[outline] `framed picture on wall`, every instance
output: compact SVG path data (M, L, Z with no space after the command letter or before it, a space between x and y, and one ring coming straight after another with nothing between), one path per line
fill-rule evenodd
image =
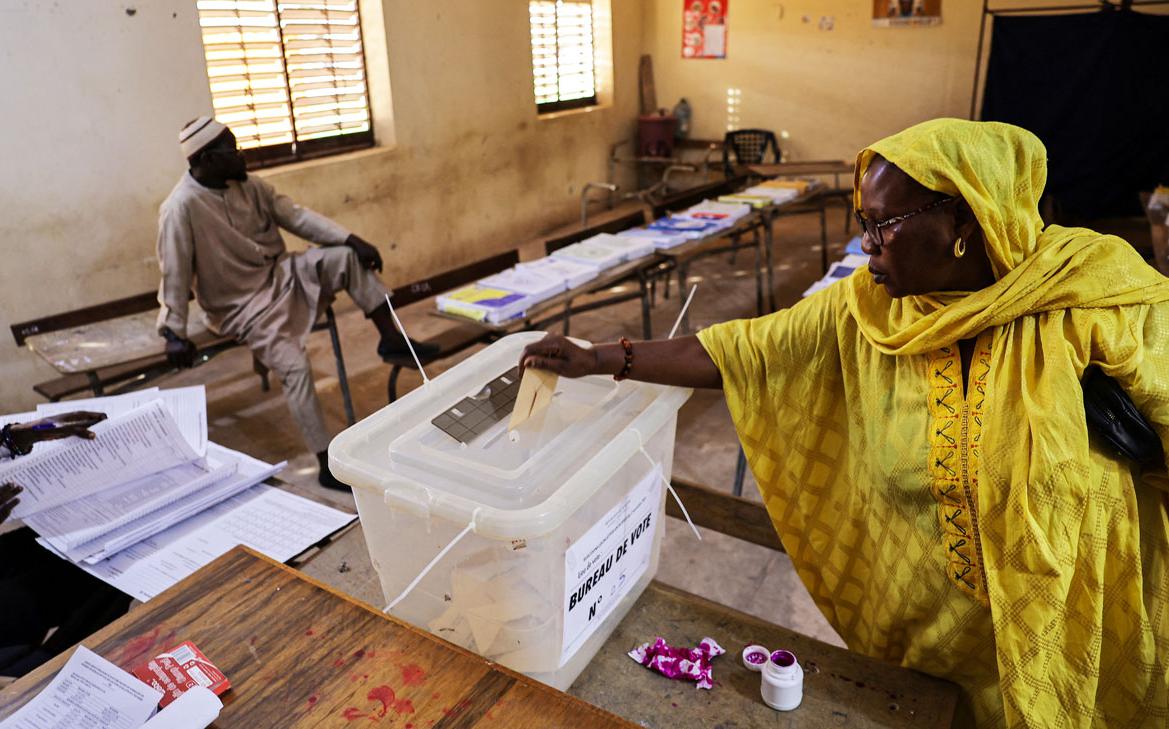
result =
M941 0L873 0L873 26L878 27L895 27L936 25L941 23Z
M727 7L729 0L683 0L682 57L690 59L726 59L727 29Z

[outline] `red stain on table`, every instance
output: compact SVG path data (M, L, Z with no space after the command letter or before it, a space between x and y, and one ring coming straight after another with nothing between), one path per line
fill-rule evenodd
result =
M367 716L366 712L363 712L355 707L349 707L342 712L341 716L348 721L353 721Z
M314 706L319 700L319 696L315 694L307 698L307 703L310 708Z
M333 668L339 668L343 666L345 662L343 658L337 658L333 663Z
M353 653L353 657L357 659L365 658L367 652L363 649L359 649Z
M418 686L425 682L427 672L416 664L411 663L401 667L403 683L407 686Z
M315 635L315 634L314 630L310 628L305 631L305 635L310 637Z
M142 656L153 647L156 642L161 631L161 627L155 627L152 631L138 636L127 642L123 647L120 656L119 662L124 663L130 662Z

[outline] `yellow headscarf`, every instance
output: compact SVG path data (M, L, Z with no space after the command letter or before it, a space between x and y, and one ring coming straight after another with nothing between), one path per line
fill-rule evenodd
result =
M939 119L914 126L859 153L855 190L876 153L931 190L964 198L980 223L996 281L981 291L892 298L864 270L787 310L763 318L723 323L699 332L700 340L722 373L725 398L765 503L797 571L822 611L853 649L955 679L964 686L981 720L1025 727L1169 726L1169 501L1162 473L1135 478L1128 464L1094 446L1087 429L1079 377L1091 363L1118 380L1169 446L1169 283L1122 240L1083 229L1044 226L1037 207L1046 179L1046 151L1034 134L1006 124ZM977 457L971 487L989 613L945 583L945 544L931 489L935 428L930 423L937 393L929 383L940 351L951 357L956 342L977 337L986 344L970 386L979 392Z
M1033 317L1048 312L1146 305L1169 301L1169 280L1147 265L1125 240L1084 229L1044 226L1037 207L1046 181L1046 150L1038 138L1022 128L1000 123L938 118L912 127L864 149L857 158L854 202L860 207L860 182L875 154L882 156L928 189L966 200L978 220L997 281L978 292L892 298L863 271L845 281L847 306L863 336L878 350L889 355L924 354L998 326L992 352L977 506L1006 716L1009 725L1059 725L1072 695L1090 695L1102 679L1092 658L1100 640L1137 647L1143 636L1138 617L1146 608L1138 581L1108 585L1113 594L1078 595L1071 576L1077 571L1104 571L1103 554L1086 551L1075 512L1096 496L1088 482L1092 458L1083 425L1083 402L1078 380L1085 366L1065 344L1067 320ZM1122 524L1098 550L1115 552L1139 574L1142 559L1136 523ZM1120 687L1097 698L1099 717L1115 716L1139 698ZM1132 623L1117 622L1114 611L1104 623L1096 622L1106 598L1130 603ZM1163 697L1168 676L1153 677ZM1120 363L1101 361L1107 371L1122 369ZM1116 322L1137 330L1138 318ZM1169 645L1160 645L1162 667Z
M848 280L848 304L867 339L881 351L890 354L917 354L971 337L992 326L1004 324L1027 314L1080 307L1096 308L1169 301L1169 282L1145 263L1124 240L1085 229L1050 226L1045 230L1037 207L1046 182L1047 152L1038 138L1022 128L1002 123L939 118L913 126L868 147L858 155L853 203L860 208L860 182L875 154L884 157L926 188L966 200L979 222L997 282L972 294L940 294L893 299L868 276L854 276Z

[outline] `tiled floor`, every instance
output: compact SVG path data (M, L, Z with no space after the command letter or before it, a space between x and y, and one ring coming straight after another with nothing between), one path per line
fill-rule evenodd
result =
M669 520L658 579L826 641L841 644L798 580L787 556L706 530L702 543L696 540L685 523ZM306 451L285 407L277 381L270 392L262 393L245 350L232 350L206 365L167 381L163 387L201 382L207 385L211 439L266 460L289 460L282 477L302 492L352 510L353 497L325 490L316 484L316 459ZM674 469L676 476L713 487L730 490L738 447L730 418L719 392L697 392L680 412ZM691 268L691 281L700 285L690 312L692 328L754 314L755 296L750 256L742 254L732 263L726 254L701 261ZM339 326L358 418L365 417L385 404L388 368L375 356L376 334L346 298L339 308ZM781 219L777 226L776 292L780 305L790 305L820 273L819 220L813 215ZM305 571L349 594L375 604L381 600L380 588L360 539L346 539L311 562ZM573 318L571 334L594 341L611 341L623 335L640 336L640 308L636 301ZM330 426L338 432L345 423L328 334L318 333L311 337L310 349L317 376L317 386ZM429 314L428 302L399 312L413 337L422 338L450 324ZM654 332L663 337L677 316L679 302L676 284L668 301L659 300L653 312ZM830 249L836 258L845 239L839 209L829 212ZM405 372L398 383L402 393L421 383L416 373ZM427 369L432 376L457 362L461 356ZM748 477L744 495L758 499L754 483Z

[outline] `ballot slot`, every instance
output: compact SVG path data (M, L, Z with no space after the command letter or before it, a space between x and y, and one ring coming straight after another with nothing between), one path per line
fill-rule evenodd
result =
M438 428L460 443L470 444L512 413L520 383L520 375L518 365L493 379L474 394L467 396L431 420L431 424Z
M558 487L559 482L540 475L571 470L587 458L587 451L571 446L575 443L608 441L620 433L651 398L638 388L619 385L609 378L589 377L574 380L561 378L551 404L546 410L538 428L524 428L514 437L507 437L508 412L468 443L457 440L427 420L417 425L389 444L389 461L395 473L433 485L443 490L487 503L498 508L517 509L527 508L541 501ZM434 480L435 475L446 476L441 483Z

